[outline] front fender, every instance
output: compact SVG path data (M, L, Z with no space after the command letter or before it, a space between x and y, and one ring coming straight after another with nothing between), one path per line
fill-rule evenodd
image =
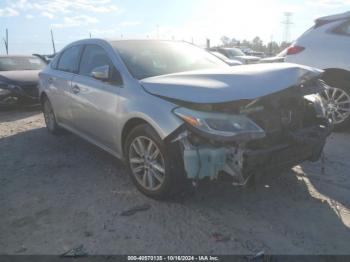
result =
M143 91L143 94L132 99L124 99L121 97L118 120L118 126L123 128L118 128L117 141L118 151L122 152L123 143L122 138L123 130L128 122L134 119L140 119L146 122L153 127L163 141L165 139L176 130L183 124L182 120L172 113L172 111L177 105L147 93Z

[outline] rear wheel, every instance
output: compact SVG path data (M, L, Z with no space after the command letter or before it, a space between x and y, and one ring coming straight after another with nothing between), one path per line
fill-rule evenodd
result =
M327 114L333 121L334 126L336 130L339 130L349 126L350 124L350 82L343 81L339 81L336 83L331 83L332 86L330 86L321 94L327 103Z
M52 134L57 135L63 132L62 131L62 130L58 125L56 121L56 119L51 103L48 98L44 98L43 107L43 112L46 125L48 131Z
M179 161L179 151L176 145L165 145L165 143L152 128L145 123L134 128L127 137L125 144L125 155L130 171L131 178L138 189L147 196L157 199L165 199L177 194L184 184L185 180L182 164L182 160Z

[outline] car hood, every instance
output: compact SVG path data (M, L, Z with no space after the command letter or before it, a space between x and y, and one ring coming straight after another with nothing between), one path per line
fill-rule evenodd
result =
M246 99L253 99L277 92L299 84L305 80L317 77L324 71L314 68L288 63L269 64L244 65L236 67L230 67L219 69L215 69L199 70L147 78L139 81L147 92L165 98L193 103L221 103Z
M35 84L37 83L39 78L38 75L40 71L41 70L21 70L19 71L0 71L0 81L3 81L10 84L15 84L19 85L24 84L28 85Z

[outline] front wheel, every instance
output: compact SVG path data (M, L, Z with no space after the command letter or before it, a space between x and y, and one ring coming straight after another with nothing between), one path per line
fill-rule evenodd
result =
M334 126L336 130L340 130L350 125L350 82L343 81L341 82L339 81L333 85L326 88L321 94L326 101L327 105L327 113L328 117L332 119Z
M56 121L56 119L51 103L48 98L44 98L43 107L43 112L46 126L48 131L52 134L57 135L62 133L62 130L58 125Z
M165 199L179 192L179 189L183 186L184 180L182 160L179 161L179 149L174 145L165 145L165 143L152 128L145 123L134 128L127 137L124 150L131 177L135 185L141 192L150 197L157 199Z

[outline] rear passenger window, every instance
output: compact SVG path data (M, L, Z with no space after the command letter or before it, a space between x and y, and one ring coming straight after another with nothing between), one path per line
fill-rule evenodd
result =
M55 56L51 62L50 61L50 66L52 69L56 69L57 71L58 67L58 61L59 59L56 55L56 58Z
M74 46L64 51L60 57L59 60L57 69L62 71L73 72L77 72L78 68L81 46Z

